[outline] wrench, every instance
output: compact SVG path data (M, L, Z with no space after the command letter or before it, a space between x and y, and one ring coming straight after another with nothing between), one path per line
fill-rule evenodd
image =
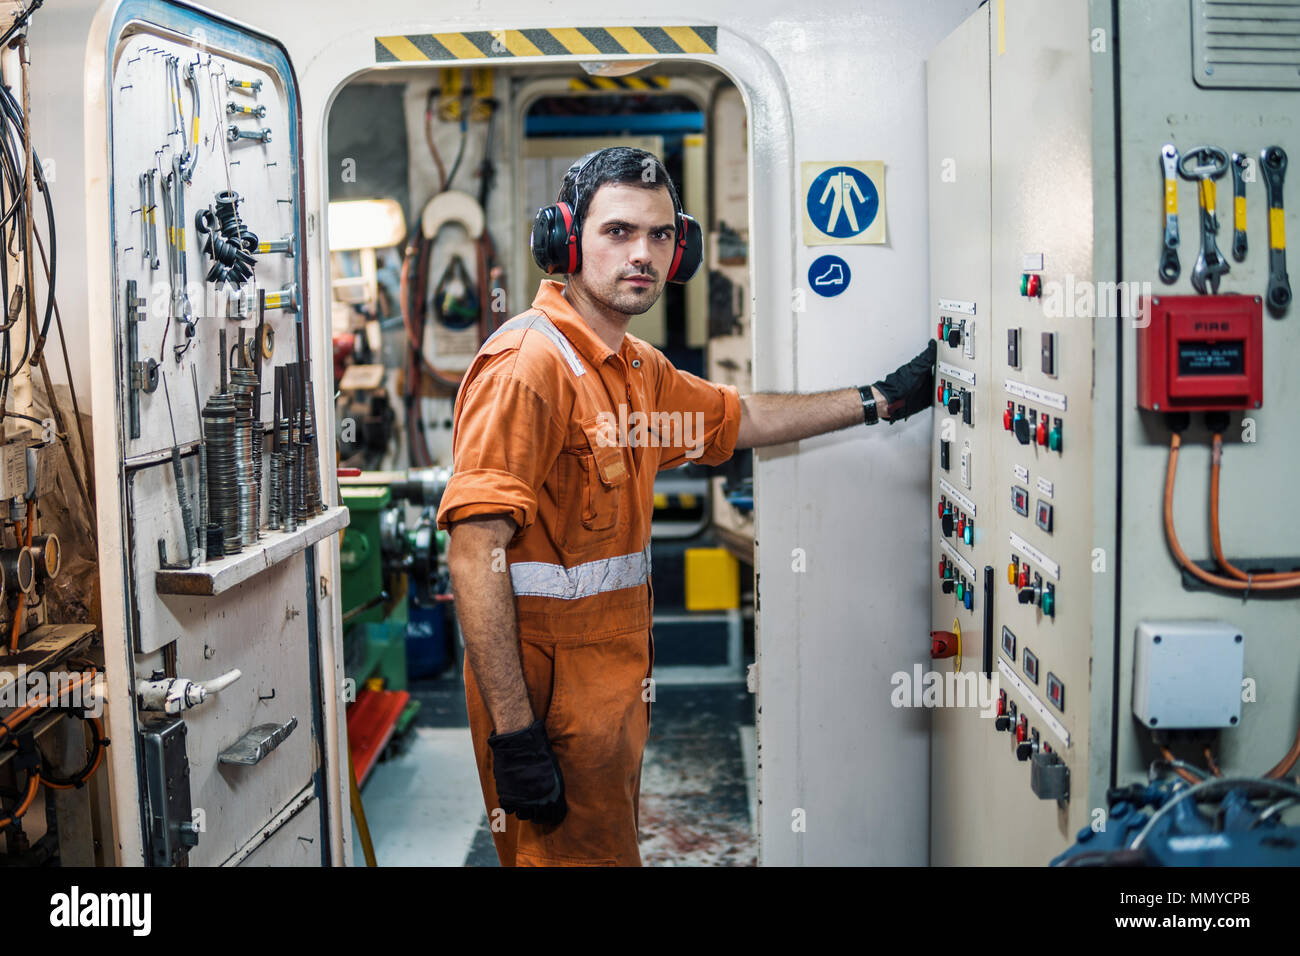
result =
M228 125L227 134L228 141L232 143L242 139L250 139L270 144L272 132L270 128L263 128L259 130L241 130L237 125Z
M1233 258L1239 262L1244 261L1247 253L1247 240L1246 191L1244 174L1250 162L1245 155L1234 152L1231 156L1231 168L1233 179L1234 209L1234 232L1232 250Z
M1285 241L1285 218L1283 198L1283 187L1287 164L1287 154L1281 146L1270 146L1261 151L1260 164L1264 175L1269 211L1270 274L1266 297L1271 313L1280 317L1289 307L1292 295L1286 268Z
M1177 190L1177 177L1178 151L1172 143L1168 143L1163 146L1161 153L1164 183L1164 208L1165 216L1163 248L1159 269L1160 278L1167 284L1171 284L1177 280L1181 270L1178 252L1180 239L1178 217Z
M1178 162L1178 171L1184 178L1197 181L1201 231L1201 247L1191 279L1194 289L1201 294L1206 294L1207 289L1217 295L1221 276L1229 271L1229 266L1217 246L1218 223L1216 213L1216 189L1215 180L1223 176L1229 166L1229 155L1222 148L1211 146L1200 146L1185 152ZM1192 162L1202 158L1207 159L1204 163Z
M240 114L253 116L260 119L265 118L267 110L265 105L260 104L254 105L241 105L229 100L227 103L227 113L233 115Z
M156 206L155 183L157 172L157 168L151 168L146 172L147 202L147 255L151 271L157 271L160 267L160 260L158 254L156 227Z

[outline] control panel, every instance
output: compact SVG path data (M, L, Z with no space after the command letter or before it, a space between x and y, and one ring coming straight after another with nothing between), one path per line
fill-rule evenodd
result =
M1282 418L1300 397L1300 384L1286 367L1300 347L1286 273L1283 180L1298 92L1288 87L1219 90L1210 98L1187 55L1198 27L1184 4L1141 13L1076 0L1010 0L980 9L936 48L929 61L930 326L938 335L932 469L933 629L960 627L962 654L932 658L935 672L962 671L978 680L987 709L945 700L932 719L931 863L1044 865L1110 812L1107 794L1121 786L1293 769L1300 647L1294 642L1300 563L1294 541L1261 503L1285 500L1300 454ZM1125 49L1160 52L1127 59L1094 43L1119 30L1132 40ZM1233 172L1232 215L1216 216L1214 181ZM1178 196L1191 201L1196 229L1177 230ZM1232 261L1214 243L1221 222L1232 225ZM1260 680L1274 687L1270 701L1249 694Z

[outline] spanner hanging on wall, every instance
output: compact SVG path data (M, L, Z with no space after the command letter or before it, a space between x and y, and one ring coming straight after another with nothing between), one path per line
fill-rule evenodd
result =
M1197 182L1200 217L1201 247L1191 278L1192 285L1198 293L1205 294L1209 291L1217 294L1221 276L1229 271L1229 266L1217 246L1218 221L1216 214L1216 180L1224 175L1229 165L1229 154L1220 147L1200 146L1184 152L1178 162L1178 171L1183 177Z
M1177 175L1178 152L1173 143L1167 143L1162 148L1161 154L1164 185L1164 226L1163 249L1160 262L1159 273L1161 280L1168 284L1174 283L1180 275L1181 268L1178 252L1180 238L1178 216Z
M1285 150L1279 146L1271 146L1261 150L1260 165L1264 177L1269 209L1269 281L1266 298L1270 311L1278 318L1288 310L1292 295L1286 268L1285 239L1285 214L1283 198L1283 187L1288 160Z
M1234 231L1232 249L1234 261L1243 262L1247 254L1247 222L1245 172L1249 165L1249 159L1243 154L1233 152L1231 156L1231 168L1233 179L1234 208L1233 215Z

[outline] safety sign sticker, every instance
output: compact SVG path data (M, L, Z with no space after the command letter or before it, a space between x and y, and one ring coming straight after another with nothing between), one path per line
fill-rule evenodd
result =
M883 244L886 240L884 201L884 163L880 161L853 162L802 162L803 209L803 235L805 245L848 244Z
M847 289L851 278L849 266L841 257L827 254L819 257L812 263L808 273L808 282L813 291L824 297L834 297Z

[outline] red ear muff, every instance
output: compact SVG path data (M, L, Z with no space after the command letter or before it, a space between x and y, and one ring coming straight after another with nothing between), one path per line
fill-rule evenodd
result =
M701 265L703 258L703 246L701 230L696 220L682 212L677 214L677 233L674 245L674 252L667 276L667 282L684 283L692 277Z
M557 203L563 218L564 228L565 260L567 264L566 274L576 274L579 270L581 259L581 248L580 235L574 224L574 212L568 203Z
M539 268L548 275L560 273L573 274L579 271L581 262L580 231L575 228L573 209L566 203L561 202L540 208L534 220L530 243L533 257Z

